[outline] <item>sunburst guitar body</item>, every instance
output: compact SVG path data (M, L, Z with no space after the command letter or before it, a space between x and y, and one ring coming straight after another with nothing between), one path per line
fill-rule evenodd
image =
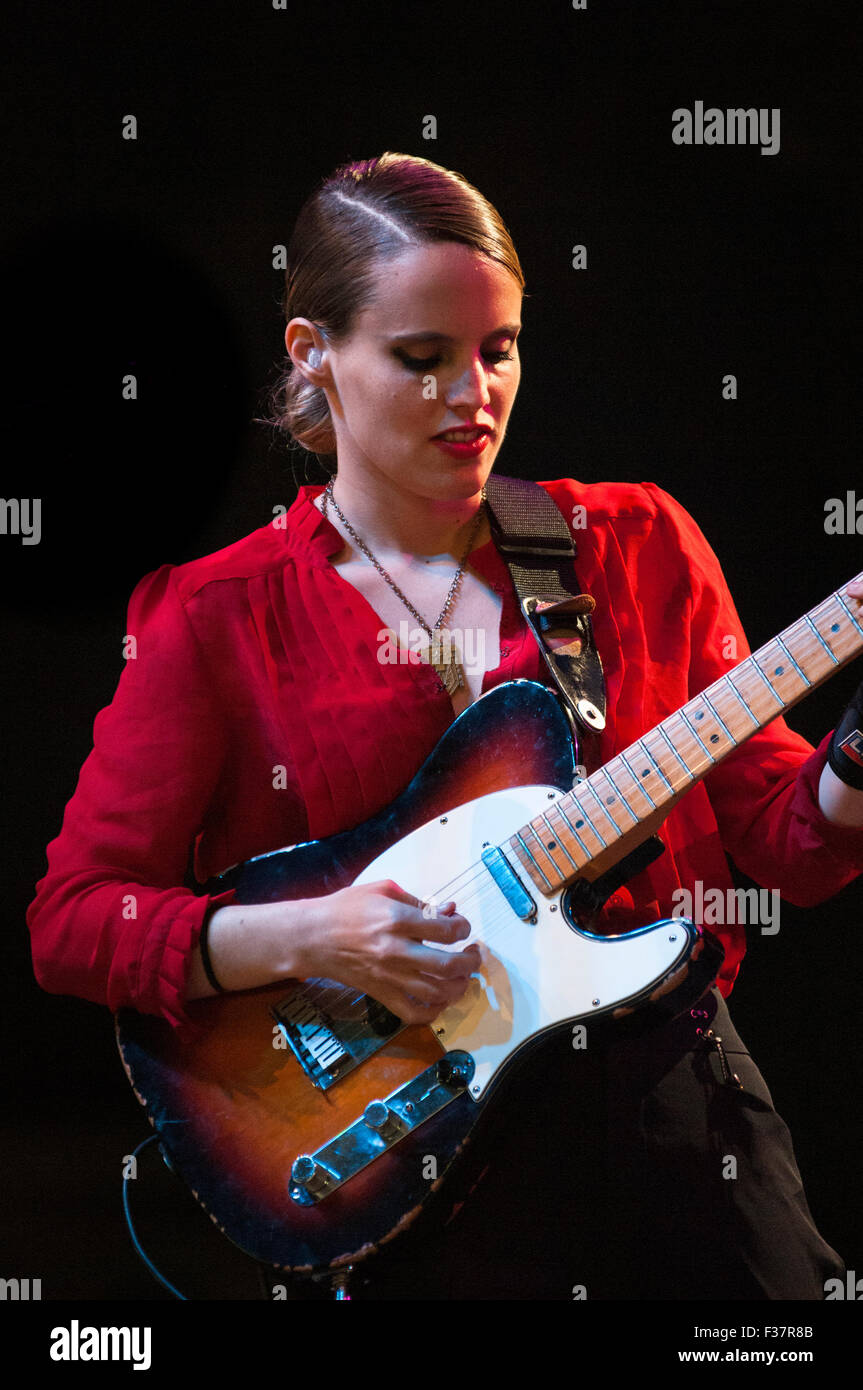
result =
M687 920L674 918L618 937L596 935L572 902L572 887L546 895L530 881L506 842L536 816L549 813L573 787L576 751L558 697L534 682L516 681L490 691L457 719L401 796L382 813L352 831L259 856L209 884L214 891L234 887L238 903L258 903L327 894L353 883L390 879L431 904L453 898L480 945L482 964L463 998L428 1025L406 1026L373 1000L332 980L285 982L264 989L193 1002L188 1009L196 1030L174 1030L161 1020L124 1010L117 1018L118 1043L129 1078L158 1133L167 1158L224 1233L249 1254L276 1267L310 1273L354 1262L403 1230L435 1196L489 1104L505 1103L506 1080L527 1050L556 1030L650 1004L673 1015L709 987L721 961L721 950Z
M655 831L679 799L727 755L863 651L860 609L846 585L584 779L576 776L578 755L558 696L536 682L514 681L489 691L457 718L403 793L384 811L351 831L258 856L204 886L210 893L233 887L241 904L324 896L353 883L390 879L428 903L454 900L480 947L481 965L462 999L427 1025L404 1026L376 1001L331 979L298 981L192 1003L193 1033L127 1010L116 1019L123 1064L171 1163L227 1237L262 1262L306 1274L342 1269L396 1236L433 1200L491 1107L506 1104L507 1083L528 1051L580 1021L604 1031L635 1013L635 1024L679 1015L711 986L723 958L720 946L690 920L677 916L610 937L596 930L596 913L608 891L663 849Z

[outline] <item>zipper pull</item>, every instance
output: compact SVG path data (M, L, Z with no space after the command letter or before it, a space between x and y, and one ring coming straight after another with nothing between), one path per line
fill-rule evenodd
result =
M723 1045L721 1037L711 1028L701 1034L708 1042L714 1046L718 1054L724 1083L739 1089L744 1089L738 1074L731 1071Z

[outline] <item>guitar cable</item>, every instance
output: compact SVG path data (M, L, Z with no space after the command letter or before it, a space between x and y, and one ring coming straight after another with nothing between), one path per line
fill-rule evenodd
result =
M122 1182L122 1196L125 1218L132 1242L137 1254L150 1272L176 1299L183 1301L189 1301L186 1295L181 1292L164 1277L144 1250L137 1236L132 1219L128 1196L128 1185L131 1179L127 1175L124 1167ZM137 1173L137 1158L144 1148L159 1140L158 1134L152 1134L142 1141L134 1151L132 1157L135 1161L135 1170Z

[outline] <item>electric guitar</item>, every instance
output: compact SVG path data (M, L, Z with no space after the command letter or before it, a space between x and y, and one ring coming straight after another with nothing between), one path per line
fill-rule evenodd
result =
M385 810L352 831L257 856L206 885L208 892L233 887L240 904L325 895L351 884L391 878L422 900L454 900L480 946L481 967L464 996L429 1024L406 1026L369 996L327 978L285 983L190 1003L196 1036L178 1035L165 1021L126 1010L117 1015L117 1041L127 1073L168 1159L224 1234L258 1260L291 1271L333 1271L355 1262L412 1222L440 1187L487 1107L504 1101L507 1077L528 1049L579 1021L608 1028L625 1015L675 1017L709 989L722 961L721 947L689 919L674 917L613 937L595 931L594 914L608 892L662 850L654 832L680 797L728 754L863 650L863 624L840 589L587 778L579 778L569 723L557 695L533 681L513 681L489 691L459 715L405 791Z

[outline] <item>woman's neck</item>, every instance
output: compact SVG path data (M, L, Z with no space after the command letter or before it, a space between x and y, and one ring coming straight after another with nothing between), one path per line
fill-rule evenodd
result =
M334 484L332 496L356 533L376 556L389 553L411 554L424 557L448 554L460 559L471 536L482 501L480 491L470 498L448 499L430 499L407 493L393 485L385 486L370 484L364 479L354 481L339 473ZM491 537L488 516L484 515L477 528L472 548L483 544ZM329 520L352 546L352 539L331 503L325 511ZM324 493L315 500L318 508L323 511Z

